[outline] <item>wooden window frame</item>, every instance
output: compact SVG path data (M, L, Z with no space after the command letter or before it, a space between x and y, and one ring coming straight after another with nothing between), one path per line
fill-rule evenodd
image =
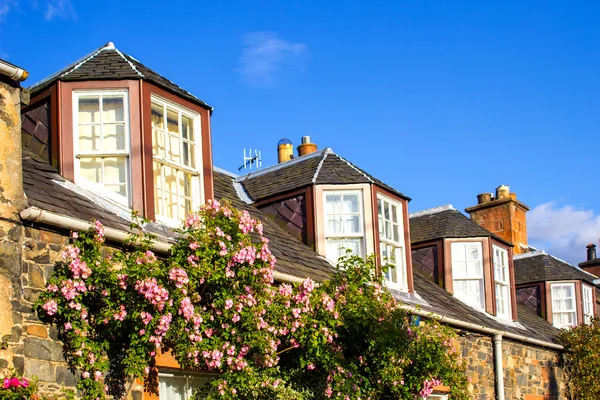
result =
M492 250L491 257L493 269L492 267L494 278L494 295L495 315L500 318L511 320L513 319L512 302L512 298L514 297L513 290L513 286L511 285L510 262L510 254L509 250L500 246L495 243L492 243ZM507 281L500 281L496 275L496 249L503 251L506 255L506 265L501 267L506 269ZM507 313L500 314L498 307L497 286L505 286L508 297L505 301L506 305Z
M595 309L595 288L589 285L582 283L581 287L582 293L582 313L583 317L582 322L588 324L595 315L596 314ZM588 313L586 313L586 297L585 292L589 290L589 300L588 298L590 308Z
M582 321L581 308L580 306L581 302L581 291L579 287L580 282L574 281L554 281L552 282L547 282L547 299L548 319L550 323L557 327L554 321L554 313L552 289L553 286L559 286L572 285L573 289L573 293L574 307L573 311L568 311L574 313L575 317L573 327L578 325ZM568 312L566 311L559 311L564 313ZM566 327L571 327L569 326L563 326Z
M381 247L385 245L394 248L394 251L400 251L396 258L400 262L395 266L400 269L396 273L400 275L401 282L394 282L384 278L387 286L391 288L403 291L408 291L408 277L406 261L406 244L404 234L404 208L403 204L381 193L375 195L376 201L374 204L375 211L377 215L377 232L376 236L379 240L379 251L380 265L384 265L384 260L380 258L382 254ZM379 207L378 205L380 201L383 203L389 203L390 208L393 204L396 208L397 215L396 215L399 232L399 241L382 237L381 232L382 227L379 224ZM385 219L384 214L381 218ZM393 220L389 222L393 224Z

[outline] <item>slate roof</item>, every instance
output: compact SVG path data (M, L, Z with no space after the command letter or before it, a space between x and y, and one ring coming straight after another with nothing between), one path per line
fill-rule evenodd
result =
M431 312L466 322L475 324L489 328L521 335L548 342L556 342L556 336L560 331L555 328L545 320L525 307L526 306L517 305L517 317L520 325L514 324L503 323L482 312L476 310L462 302L449 293L438 285L415 273L414 278L415 291L429 304L419 306L422 310Z
M451 206L451 204L433 209L417 212L410 215L409 218L411 243L415 244L445 238L491 237L506 244L511 245L510 243L492 233L479 225Z
M56 169L31 155L23 154L23 175L24 191L30 206L34 206L44 210L86 221L100 220L105 226L129 232L128 211L106 201L90 192L67 181L59 175ZM270 239L270 247L277 260L275 270L302 278L309 277L316 280L327 279L335 270L328 261L290 235L282 228L257 209L240 200L234 187L232 178L216 170L214 174L214 185L215 197L219 199L227 199L237 208L246 210L263 223L265 236ZM159 235L159 240L170 242L177 235L164 225L159 223L152 223L145 226L146 231Z
M539 250L534 252L515 255L514 258L515 281L517 285L545 281L578 280L583 280L593 285L593 281L597 278L593 275L582 270L581 269Z
M329 148L320 151L296 158L290 161L239 177L236 180L241 183L251 198L256 201L315 184L352 184L365 183L377 185L404 199L411 200L407 196L369 174L335 153Z
M121 80L132 79L142 79L152 83L172 93L212 111L212 107L189 92L142 64L134 58L116 49L113 44L109 42L95 51L43 80L33 85L29 89L33 95L46 89L58 80L63 81Z

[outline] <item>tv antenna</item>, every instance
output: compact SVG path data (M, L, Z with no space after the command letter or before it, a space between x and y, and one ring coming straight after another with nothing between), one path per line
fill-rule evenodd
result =
M254 149L254 153L250 147L247 154L246 149L244 149L243 164L238 169L238 171L246 170L248 169L252 170L254 167L257 171L262 167L262 156L260 150Z

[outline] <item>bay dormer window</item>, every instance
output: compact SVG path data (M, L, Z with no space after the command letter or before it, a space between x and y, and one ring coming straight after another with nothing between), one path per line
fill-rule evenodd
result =
M385 273L385 280L389 287L395 288L403 290L407 290L407 274L405 262L405 252L402 204L383 196L377 195L377 209L379 233L380 253L381 265L389 267Z
M77 91L73 93L74 153L74 168L75 182L117 202L126 206L130 206L130 143L129 136L128 95L127 91Z
M325 226L325 237L326 257L335 264L340 256L345 255L346 249L351 249L353 254L360 256L364 256L364 217L362 201L362 195L360 191L324 191L324 198Z
M482 242L452 242L451 247L452 273L454 295L466 303L476 308L485 309L485 295Z
M155 212L157 219L172 225L176 225L203 202L201 166L201 154L200 115L157 97L153 97L151 105L152 131L153 166Z
M575 293L575 283L551 283L552 309L552 317L553 325L558 328L565 328L577 326L576 296Z
M494 275L495 284L496 306L496 315L505 319L511 319L511 302L510 279L508 255L508 251L498 246L492 245L493 253Z

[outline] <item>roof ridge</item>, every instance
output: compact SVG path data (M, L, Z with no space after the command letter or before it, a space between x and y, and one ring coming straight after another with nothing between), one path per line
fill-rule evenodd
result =
M293 165L301 161L307 160L312 158L317 157L322 155L328 151L332 150L326 147L325 149L294 158L288 161L270 166L264 169L253 172L243 175L238 176L237 180L242 181L256 177L274 171Z
M409 218L414 218L426 215L430 215L438 213L445 211L459 211L455 208L454 208L452 204L447 204L445 205L439 206L426 209L414 212L409 214Z
M312 183L315 184L318 176L325 160L330 153L332 153L332 149L330 148L325 148L323 152L324 156L320 162L319 163L316 170L315 169L315 174L314 174L312 179Z
M145 78L144 74L139 71L135 66L121 51L116 48L113 49L130 65L130 66L141 78Z
M332 154L336 155L339 158L351 167L361 174L366 178L372 183L375 184L376 182L364 171L357 167L347 160L336 153L332 151Z
M95 52L82 60L78 63L70 70L69 71L59 75L61 76L59 77L64 77L71 73L93 58L99 54L101 52L105 50L116 50L113 43L112 42L108 42L107 44L101 47Z

